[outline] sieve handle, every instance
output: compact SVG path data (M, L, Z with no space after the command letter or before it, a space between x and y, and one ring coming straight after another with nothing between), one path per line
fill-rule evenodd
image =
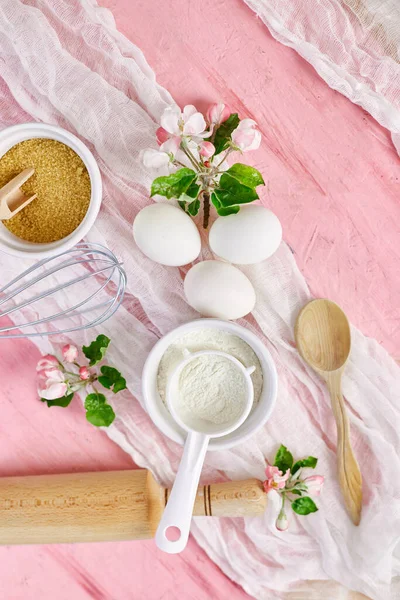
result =
M176 478L165 509L155 535L155 540L158 547L165 552L172 554L182 552L186 546L189 536L190 526L197 489L203 464L209 441L209 436L195 432L189 432L186 441L183 454ZM176 528L175 533L172 529L167 533L168 528ZM171 540L167 537L168 533ZM177 534L172 537L173 533Z

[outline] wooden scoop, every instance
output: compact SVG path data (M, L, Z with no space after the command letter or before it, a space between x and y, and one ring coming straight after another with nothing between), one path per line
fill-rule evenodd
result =
M29 197L25 196L20 188L34 173L34 168L27 168L0 189L0 220L7 220L11 218L24 208L36 198L36 193Z
M341 390L341 380L344 369L349 356L351 344L350 327L346 316L339 306L328 300L320 299L309 302L300 312L295 327L295 336L297 347L302 357L326 382L330 393L332 406L337 426L337 454L339 482L342 490L347 510L355 525L359 524L361 516L362 498L362 479L359 467L353 452L350 441L349 424Z

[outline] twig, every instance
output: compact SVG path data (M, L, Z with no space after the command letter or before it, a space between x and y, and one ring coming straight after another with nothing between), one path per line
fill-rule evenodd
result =
M200 171L201 170L201 166L197 161L187 146L182 143L182 149L186 155L189 159L192 164L195 168L196 169Z
M215 166L215 170L216 168L217 170L226 159L228 156L233 150L233 148L231 147L229 147L226 152L224 156L220 162Z
M203 229L207 229L209 223L210 209L210 195L208 191L204 191L203 194Z

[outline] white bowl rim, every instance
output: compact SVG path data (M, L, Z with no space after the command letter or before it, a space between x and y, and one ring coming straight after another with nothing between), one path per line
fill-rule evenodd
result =
M84 163L89 173L91 184L91 196L88 209L84 218L77 228L66 237L51 243L37 244L21 240L15 236L15 244L21 247L8 246L4 241L0 239L0 250L4 253L22 258L41 259L55 255L71 248L79 242L89 232L97 217L102 201L102 183L100 169L91 151L76 135L59 126L34 121L13 125L0 130L0 143L9 137L19 133L22 133L20 141L31 139L28 134L35 132L43 133L44 138L46 134L54 135L50 139L55 139L59 141L59 137L63 138L62 141L78 154ZM31 137L40 137L35 134Z
M213 328L228 331L244 340L255 352L262 366L264 381L260 399L257 405L245 422L237 429L228 435L210 440L209 450L225 450L244 442L252 436L268 421L276 402L278 386L278 378L275 364L269 351L258 337L247 329L236 323L214 318L200 318L178 326L158 340L151 350L146 360L142 374L142 391L144 406L155 425L168 437L176 443L183 445L186 437L186 432L178 426L157 393L153 394L152 388L157 387L157 382L153 380L153 375L157 376L159 362L166 349L176 338L196 329Z

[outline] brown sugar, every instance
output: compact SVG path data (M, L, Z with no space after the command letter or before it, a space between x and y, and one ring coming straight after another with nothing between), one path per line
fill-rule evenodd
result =
M59 240L67 236L77 228L87 212L91 195L91 186L89 174L81 158L68 146L55 140L40 138L34 138L18 143L0 158L0 188L25 169L32 166L36 172L21 188L26 195L37 194L37 198L12 218L1 222L14 234L24 240L37 243L47 243Z

